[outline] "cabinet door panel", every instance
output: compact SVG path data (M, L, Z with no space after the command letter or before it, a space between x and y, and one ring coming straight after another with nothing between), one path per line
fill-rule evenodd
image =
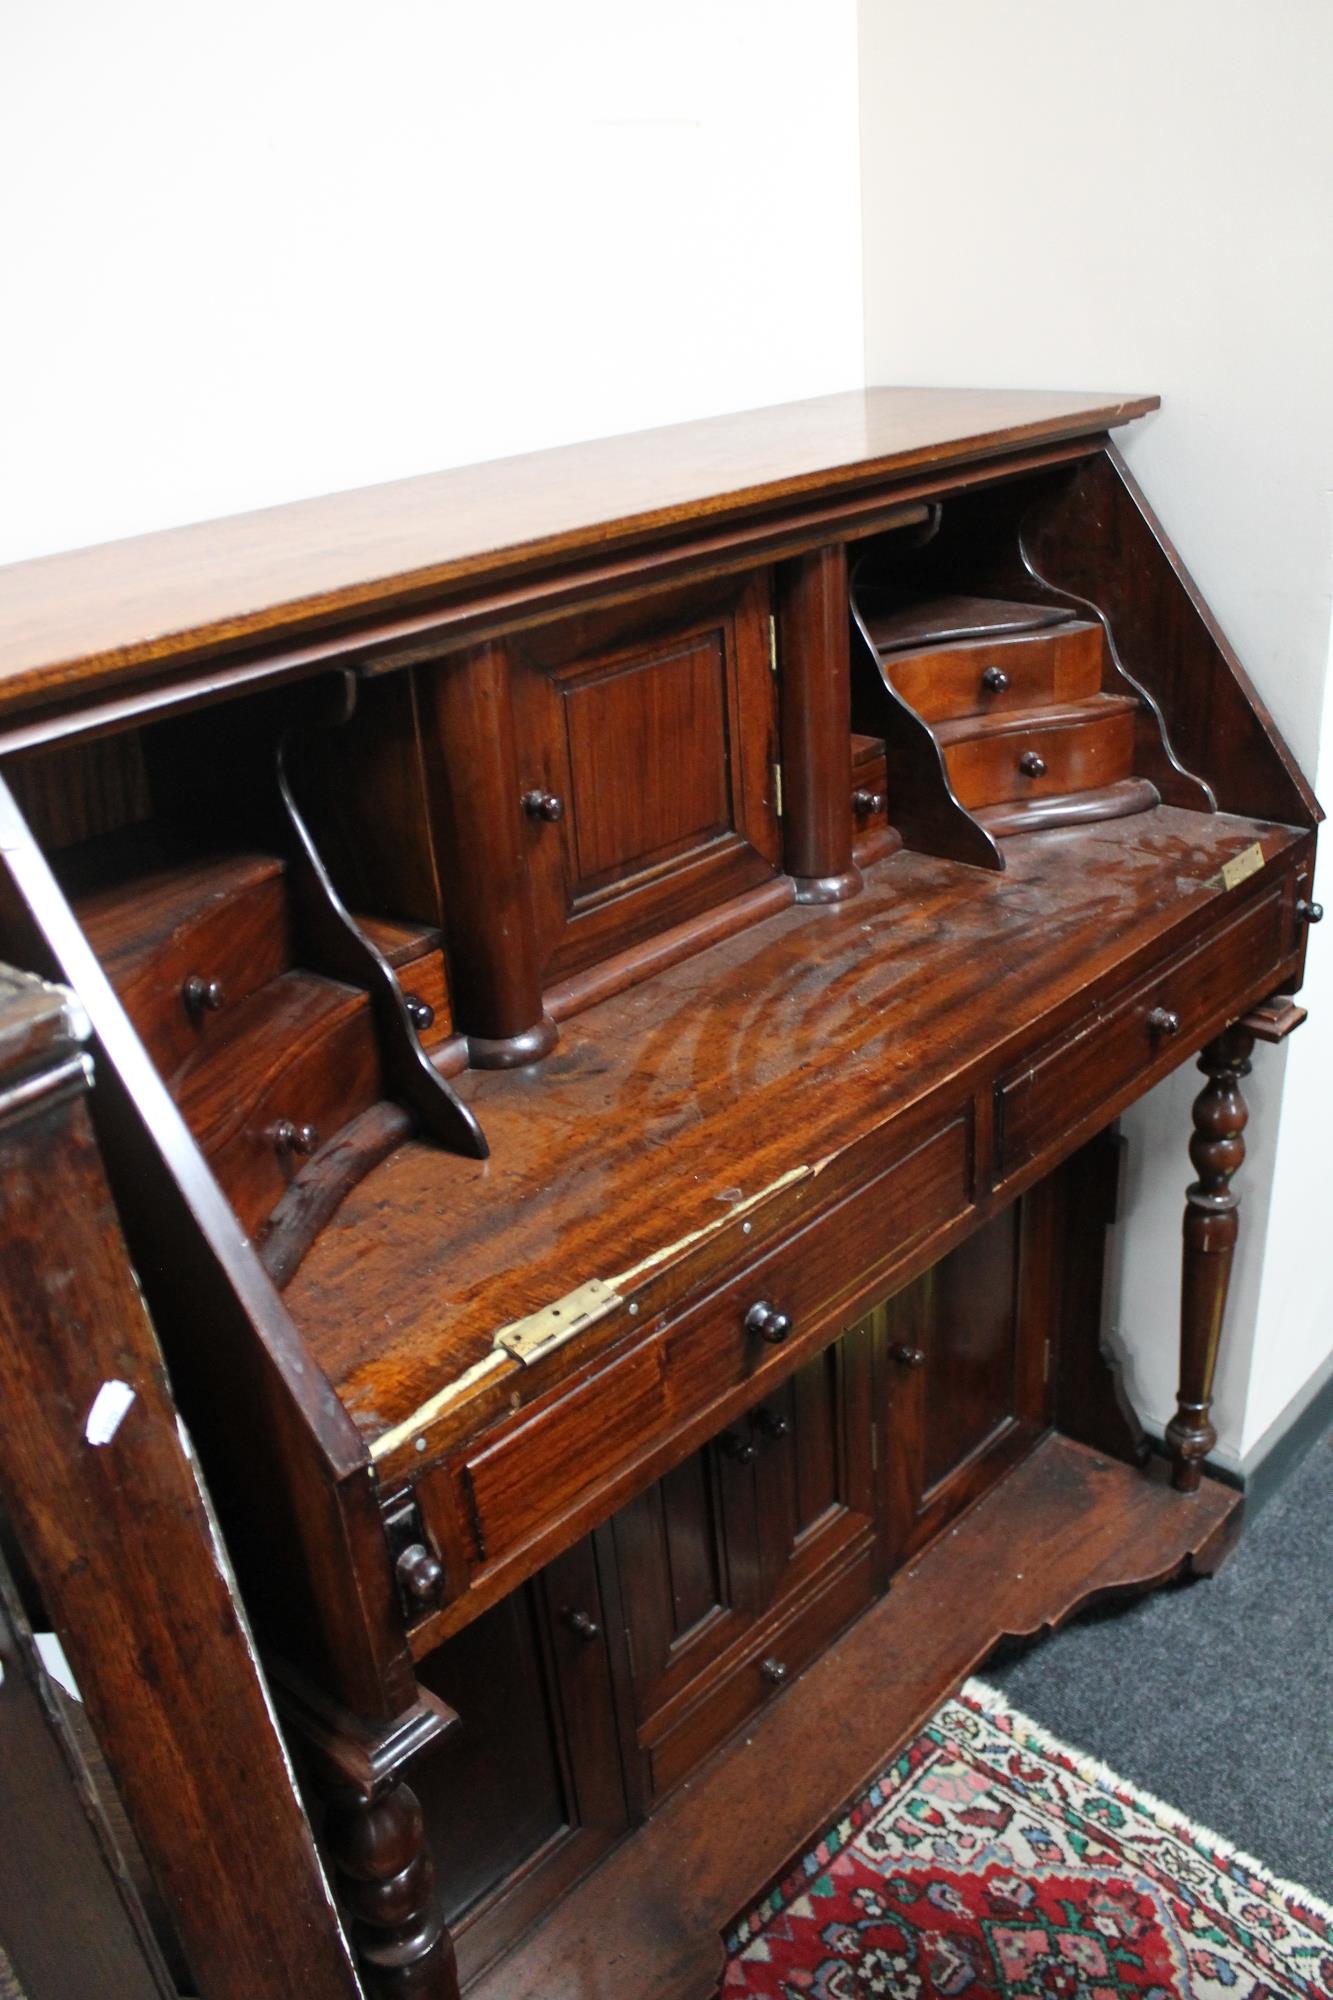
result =
M454 1931L464 1979L472 1977L510 1944L551 1900L595 1863L629 1823L604 1614L593 1547L585 1540L556 1560L538 1577L478 1619L421 1664L419 1677L458 1711L461 1725L414 1767L413 1778L429 1827L446 1915Z
M560 798L564 817L529 828L529 861L545 979L550 983L768 880L781 864L772 770L776 749L776 700L768 646L769 588L766 574L663 594L649 605L569 619L511 641L514 701L523 787Z
M1042 1261L1031 1254L1035 1213L1025 1201L1008 1208L868 1318L882 1344L887 1418L886 1535L890 1562L897 1564L911 1556L1021 1455L1045 1420L1044 1350L1050 1330L1050 1292L1040 1276Z
M761 1597L754 1534L753 1478L749 1468L715 1444L696 1453L620 1511L612 1525L637 1719L645 1721L710 1664L753 1616Z

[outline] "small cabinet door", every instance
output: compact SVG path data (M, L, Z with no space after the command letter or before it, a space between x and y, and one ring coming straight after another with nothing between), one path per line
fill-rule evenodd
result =
M593 1544L584 1540L421 1662L419 1678L458 1712L460 1725L413 1767L412 1781L425 1811L446 1917L454 1932L461 1973L468 1980L515 1940L553 1899L593 1865L629 1824L602 1603Z
M887 1443L884 1459L886 1538L890 1563L894 1568L914 1554L1022 1454L1044 1423L1050 1334L1050 1263L1036 1255L1043 1214L1022 1201L1000 1214L862 1322L874 1331L883 1372Z
M879 1573L873 1434L873 1348L869 1335L856 1331L812 1361L704 1448L623 1509L606 1530L621 1600L617 1628L624 1638L623 1669L629 1693L626 1736L631 1789L643 1808L678 1781L757 1707L795 1676L878 1590Z
M576 616L509 640L521 785L533 802L527 836L542 976L548 984L759 885L781 869L776 795L776 693L770 665L768 578L764 572L659 596L628 609Z

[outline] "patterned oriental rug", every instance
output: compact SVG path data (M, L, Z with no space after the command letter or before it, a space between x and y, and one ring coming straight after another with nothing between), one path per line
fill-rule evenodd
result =
M974 1680L940 1712L844 1819L732 1933L720 2000L1106 2000L1327 2000L1333 1995L1333 1911L1040 1729Z

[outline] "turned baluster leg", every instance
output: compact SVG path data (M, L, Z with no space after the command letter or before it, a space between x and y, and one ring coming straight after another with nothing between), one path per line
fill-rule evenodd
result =
M361 1980L369 2000L460 2000L453 1946L439 1906L432 1861L419 1802L408 1784L393 1781L369 1799L344 1791L332 1801L328 1824L328 1843L336 1867L338 1899L345 1914Z
M1217 1356L1238 1224L1239 1198L1229 1184L1245 1158L1243 1134L1248 1115L1239 1080L1249 1073L1254 1037L1245 1027L1231 1026L1205 1048L1198 1062L1208 1081L1193 1105L1194 1132L1188 1147L1198 1178L1187 1190L1183 1230L1180 1385L1176 1413L1165 1434L1173 1461L1172 1482L1179 1491L1194 1492L1200 1485L1203 1462L1217 1440L1209 1415Z

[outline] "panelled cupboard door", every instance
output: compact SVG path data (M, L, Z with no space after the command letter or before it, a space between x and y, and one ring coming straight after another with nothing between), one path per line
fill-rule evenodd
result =
M513 700L523 792L532 796L527 837L544 981L550 983L759 885L779 871L781 854L776 794L777 708L771 661L769 576L762 572L660 595L634 606L573 617L510 639Z
M632 1793L645 1809L821 1650L879 1588L873 1436L873 1356L870 1335L856 1330L807 1365L725 1432L622 1510L607 1529L621 1598L622 1667L630 1692L626 1749Z
M457 1710L461 1724L414 1766L413 1782L426 1816L444 1904L465 1981L480 1971L601 1856L629 1825L604 1620L592 1543L584 1540L422 1662L419 1678Z
M995 1480L1028 1447L1045 1422L1049 1342L1053 1333L1049 1271L1034 1254L1037 1236L1045 1230L1049 1206L1026 1201L1010 1206L860 1324L873 1332L882 1356L887 1433L892 1442L885 1461L887 1549L891 1569L908 1559Z

